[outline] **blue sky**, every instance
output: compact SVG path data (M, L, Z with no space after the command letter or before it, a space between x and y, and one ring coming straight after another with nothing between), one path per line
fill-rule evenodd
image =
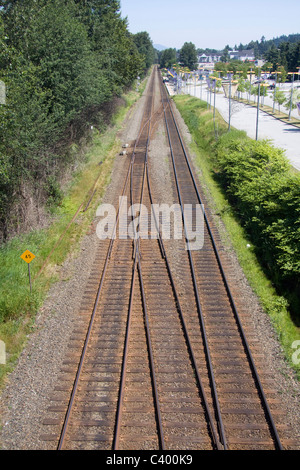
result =
M197 48L207 48L222 49L228 44L232 47L241 43L246 44L253 40L260 40L263 35L267 40L277 36L300 33L300 0L291 0L287 2L276 0L176 0L121 0L121 16L128 19L129 31L133 33L144 31L148 32L154 44L161 44L167 47L181 48L185 42L193 42Z

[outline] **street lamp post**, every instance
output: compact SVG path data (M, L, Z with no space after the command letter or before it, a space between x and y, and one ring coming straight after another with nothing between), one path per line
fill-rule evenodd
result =
M229 72L229 120L228 131L230 131L231 123L231 94L232 78L232 72Z
M258 89L258 93L257 108L257 112L256 129L256 142L258 139L258 127L259 111L260 94L260 88L261 84L259 79Z
M275 73L275 82L274 87L273 102L273 112L274 114L275 107L275 103L276 89L277 77L277 73Z
M202 70L201 73L199 77L200 79L200 98L202 101L202 88L203 84L202 79Z
M216 103L216 99L217 87L216 88L217 81L221 81L221 79L219 78L213 77L214 93L214 108L213 117L214 127L215 137L217 141L217 136L215 120Z
M248 102L250 103L251 98L252 82L252 75L256 73L252 71L252 67L250 72L247 73L250 74L250 82L249 93L249 97Z
M215 137L216 135L215 118L216 101L216 80L218 80L214 77L210 77L212 78L212 85L214 89L214 104L213 119L214 127Z
M208 76L207 77L207 81L206 79L207 85L207 109L209 109L209 100L210 84L210 80Z

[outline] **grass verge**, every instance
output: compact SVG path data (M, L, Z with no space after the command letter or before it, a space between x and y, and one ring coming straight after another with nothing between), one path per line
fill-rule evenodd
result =
M15 237L7 243L0 246L0 340L5 346L5 354L0 355L3 363L0 363L0 389L4 386L8 374L12 371L29 335L34 329L35 315L43 303L50 287L58 278L59 267L69 255L79 249L79 241L88 231L98 205L110 180L114 159L120 148L117 135L127 114L133 105L141 95L146 84L146 79L142 84L139 91L130 91L123 96L125 104L118 109L112 118L110 126L102 133L94 129L91 144L86 152L84 161L80 166L68 187L65 191L65 195L59 207L52 208L52 221L46 229L37 230ZM28 248L36 257L30 264L33 287L31 293L29 286L28 265L19 257ZM83 211L89 202L89 210Z
M207 110L207 104L198 99L182 95L173 98L192 136L191 150L195 156L197 165L206 188L214 204L216 213L220 216L226 228L230 240L236 252L241 266L253 290L257 295L264 310L269 316L282 346L287 361L300 379L300 367L297 350L299 350L300 330L294 323L291 316L286 298L277 293L271 281L266 275L255 253L255 248L249 240L249 236L241 225L236 212L229 200L224 189L217 181L215 171L214 145L215 141L215 130L217 129L219 136L227 132L228 126L217 111L216 120L214 124L212 111ZM232 133L242 134L241 132L231 129Z

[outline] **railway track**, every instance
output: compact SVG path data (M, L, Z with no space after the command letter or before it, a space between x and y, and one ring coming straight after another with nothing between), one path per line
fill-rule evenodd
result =
M143 450L279 449L283 448L224 271L211 226L204 211L204 243L202 249L190 250L187 232L185 205L192 204L194 218L196 206L203 208L201 193L179 131L170 102L158 71L154 69L147 89L144 112L138 137L134 143L123 185L120 192L136 210L121 221L133 231L122 239L118 236L101 241L74 333L61 373L60 380L53 393L44 423L51 431L42 437L58 449ZM149 160L149 147L154 129L160 119L164 119L170 150L174 189L180 209L184 238L166 245L160 221L151 210L156 201L152 188ZM175 273L170 250L172 243L177 243L179 259ZM142 232L154 222L155 238ZM117 236L117 226L121 220L119 211L114 228ZM178 286L179 281L184 284L184 297Z

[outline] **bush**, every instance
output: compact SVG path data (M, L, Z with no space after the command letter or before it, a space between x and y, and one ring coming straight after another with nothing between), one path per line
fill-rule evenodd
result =
M266 141L253 141L244 136L229 133L221 136L216 145L216 160L219 178L247 231L250 235L260 259L276 285L292 291L299 288L300 272L300 176L292 173L282 150L275 148Z
M45 188L47 196L47 203L48 207L50 207L54 205L56 206L60 204L63 198L63 191L62 191L59 183L55 177L51 176L52 177L49 177Z

